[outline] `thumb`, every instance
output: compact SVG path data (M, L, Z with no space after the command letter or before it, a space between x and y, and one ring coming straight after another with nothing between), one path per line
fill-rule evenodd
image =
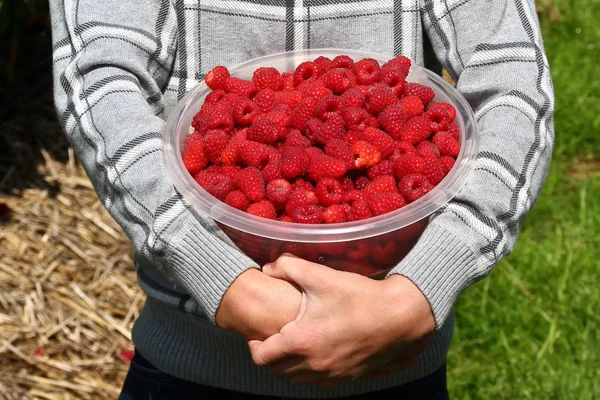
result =
M324 266L307 261L288 253L284 253L273 263L266 264L263 268L263 272L272 277L285 280L291 283L295 283L300 287L305 287L310 285L318 275L318 273Z

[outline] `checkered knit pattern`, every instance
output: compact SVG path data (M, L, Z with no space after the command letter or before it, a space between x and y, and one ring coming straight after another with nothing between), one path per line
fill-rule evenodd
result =
M553 89L533 0L360 0L152 0L141 2L117 0L50 0L54 48L55 101L61 121L102 202L127 233L135 246L140 283L149 299L134 329L134 342L143 355L165 371L181 378L215 386L269 395L314 398L338 397L395 386L433 372L443 361L452 336L452 305L465 287L485 276L514 247L520 223L538 196L550 163L553 138ZM428 37L439 60L457 82L457 87L474 109L482 134L475 172L463 192L431 218L431 223L414 249L390 274L404 274L422 290L432 306L438 328L433 347L424 353L417 369L366 382L352 382L323 393L312 387L296 387L253 366L243 339L214 325L215 314L223 294L239 273L258 266L235 247L211 219L192 210L168 179L162 159L160 138L165 119L174 104L216 65L233 65L251 58L294 49L334 47L370 51L392 56L405 55L422 65L424 33Z

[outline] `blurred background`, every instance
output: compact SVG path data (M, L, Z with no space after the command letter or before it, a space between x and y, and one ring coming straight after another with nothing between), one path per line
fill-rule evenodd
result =
M62 133L52 104L51 43L47 3L39 0L0 0L0 399L116 399L133 353L129 332L144 299L136 283L129 244L119 228L105 212ZM458 301L455 338L449 357L449 389L453 399L600 399L600 159L600 25L600 0L539 0L537 4L556 93L555 133L556 139L552 165L542 195L524 222L516 250L496 267L490 277L470 287Z

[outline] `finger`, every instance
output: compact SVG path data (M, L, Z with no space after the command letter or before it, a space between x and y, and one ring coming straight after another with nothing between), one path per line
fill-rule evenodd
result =
M303 287L311 282L313 277L324 268L328 268L302 259L288 253L284 253L274 262L263 266L263 272L272 277L281 279L295 283L301 287Z
M328 373L324 372L319 372L311 371L309 372L302 372L289 377L290 381L294 384L306 384L327 381L328 379Z
M279 376L295 374L302 371L307 369L303 363L305 357L299 356L291 356L275 362L269 365L269 369L270 373L274 376Z
M258 366L265 366L275 362L279 361L288 356L291 355L291 346L289 338L280 333L276 333L265 340L261 342L262 341L253 340L248 342L250 352L254 363Z

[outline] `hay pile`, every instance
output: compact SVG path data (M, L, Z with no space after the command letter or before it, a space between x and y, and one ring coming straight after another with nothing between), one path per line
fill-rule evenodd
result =
M131 247L121 230L100 204L88 179L69 148L54 115L50 92L0 124L0 398L13 399L113 399L117 397L128 367L128 359L131 355L130 329L145 299L136 282Z

